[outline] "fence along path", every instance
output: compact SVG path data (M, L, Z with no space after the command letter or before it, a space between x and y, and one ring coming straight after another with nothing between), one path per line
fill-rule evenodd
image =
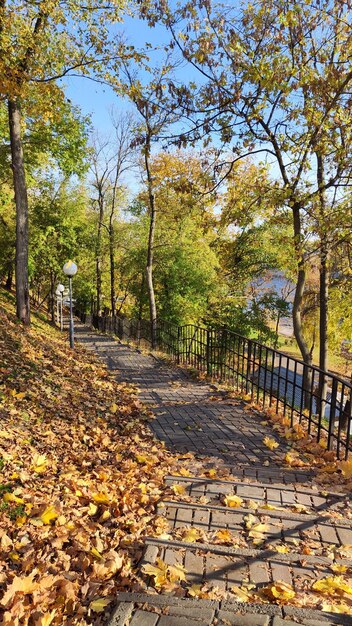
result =
M193 325L178 326L159 319L157 330L157 348L166 353L178 363L190 365L218 380L228 381L238 389L243 389L264 406L273 407L290 418L292 424L297 421L319 442L322 437L326 439L328 450L334 450L338 458L347 458L352 449L352 383L329 372L325 372L314 366L308 366L303 362L265 345L225 329L213 330ZM99 330L115 334L121 339L131 339L151 344L150 323L144 320L130 320L125 318L93 316L90 320L93 326ZM81 317L83 321L87 318L84 313Z
M272 597L265 605L254 602L240 603L232 588L244 585L259 591L281 581L299 594L318 580L332 575L332 563L352 567L352 559L345 558L343 548L352 544L352 523L347 514L348 504L343 494L321 492L310 483L311 475L306 471L283 469L279 462L287 446L281 439L279 448L271 452L263 443L263 438L274 433L263 423L260 416L245 410L244 404L237 400L230 400L210 384L192 379L180 368L172 368L153 356L80 325L77 329L77 339L98 355L120 380L136 384L140 391L140 398L156 416L151 424L154 434L170 448L180 453L193 452L207 470L223 464L231 471L228 479L170 476L165 480L172 490L172 484L185 487L177 500L167 499L159 505L158 513L168 520L168 538L146 537L143 559L140 564L140 577L146 587L139 593L120 593L116 598L116 606L108 626L242 626L309 626L342 624L352 626L352 617L319 610L319 603L312 601L312 608L278 605ZM185 568L187 585L207 585L208 589L218 588L218 595L213 599L171 596L163 593L156 594L150 577L143 573L145 565L157 565L159 558L169 567L178 562ZM245 519L252 514L266 520L265 541L262 546L255 545L248 535ZM236 509L226 508L222 502L226 495L239 497L241 504ZM219 531L232 534L233 542L220 544L213 540ZM276 546L288 546L287 553L277 552ZM191 530L196 534L186 540L183 533ZM312 554L307 554L307 545L315 545Z

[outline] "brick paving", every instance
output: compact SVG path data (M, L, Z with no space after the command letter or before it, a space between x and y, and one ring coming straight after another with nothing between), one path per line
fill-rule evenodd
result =
M140 566L140 577L147 590L147 594L119 594L109 626L290 626L298 623L307 626L342 624L352 626L352 617L292 606L241 604L231 598L231 588L246 581L259 589L280 580L290 584L296 592L320 578L332 575L331 567L334 562L352 569L352 561L345 558L344 547L352 545L352 521L344 518L345 497L341 494L321 492L309 482L313 475L306 471L284 469L279 464L287 445L282 439L277 450L271 451L262 443L265 436L276 437L261 415L247 410L245 404L236 399L230 399L210 384L193 379L182 369L170 366L162 360L104 335L97 334L80 324L76 327L78 340L96 353L120 381L131 383L139 388L141 400L156 416L150 425L155 435L171 449L183 454L191 451L207 468L224 464L230 470L231 480L224 480L193 477L167 477L166 483L170 488L170 497L161 504L158 513L167 519L169 527L167 539L146 538L144 556ZM187 571L187 584L207 584L223 593L224 599L216 601L156 595L147 576L143 574L143 564L155 564L157 557L169 564L181 563ZM262 546L254 543L246 526L247 515L254 515L258 522L266 524L265 539ZM235 495L242 499L237 509L225 508L223 502L225 495ZM185 543L181 534L192 527L201 533L200 539ZM217 543L214 539L218 530L230 531L232 539L227 545ZM175 497L172 488L175 483L183 486L182 495ZM276 546L287 546L288 553L278 553Z

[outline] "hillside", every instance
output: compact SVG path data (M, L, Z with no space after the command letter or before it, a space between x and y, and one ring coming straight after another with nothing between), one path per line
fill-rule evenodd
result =
M0 543L0 577L2 600L3 624L44 626L63 624L102 624L117 591L133 586L133 565L140 555L142 534L155 534L162 523L154 514L155 503L161 499L163 476L175 468L175 458L165 451L159 442L157 448L145 426L148 415L143 411L133 387L119 385L94 357L78 345L72 353L65 338L38 316L33 316L32 327L27 330L15 320L12 298L2 291L0 301L1 399L0 462L1 466Z

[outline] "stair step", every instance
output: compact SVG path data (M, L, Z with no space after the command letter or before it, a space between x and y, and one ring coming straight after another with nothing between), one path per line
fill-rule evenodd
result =
M297 624L304 626L351 626L352 622L351 616L290 606L267 605L251 603L245 604L230 600L217 600L197 599L151 594L122 592L117 595L117 604L107 626L210 626L217 624L217 626L297 626Z
M339 509L344 510L345 506L348 501L346 494L308 488L297 484L293 487L282 483L267 484L259 481L246 482L240 481L177 476L167 476L165 480L166 484L182 484L185 488L186 495L198 498L204 496L212 500L219 500L226 495L237 495L244 499L248 499L258 502L285 507L296 506L307 507L319 511L323 511L327 509Z
M149 577L142 572L145 564L155 565L158 558L169 565L179 564L183 566L185 570L186 580L185 587L189 588L193 585L200 585L207 584L209 588L217 588L225 597L234 593L232 597L236 599L236 593L235 589L249 583L257 593L278 581L291 585L295 592L297 598L304 598L305 605L314 608L319 607L323 597L311 588L313 583L319 579L334 575L331 568L332 562L329 558L314 556L307 556L300 554L278 554L271 550L232 549L224 546L204 544L188 544L178 541L163 540L155 538L147 538L145 543L146 547L143 559L140 564L141 574L148 583ZM338 563L347 567L352 567L352 560L343 559ZM267 607L268 598L264 594L263 601Z
M253 538L249 534L250 528L246 528L246 522L245 517L249 515L253 516L252 527L259 523L264 523L267 527L263 532L263 545L273 545L300 546L300 549L309 549L314 553L324 554L343 547L352 545L352 529L350 521L340 520L327 516L323 516L296 514L289 511L271 511L264 509L232 508L210 505L171 501L165 501L158 507L158 513L168 521L169 526L168 533L174 533L183 528L196 528L209 535L221 530L229 530L234 541L241 545L253 545Z

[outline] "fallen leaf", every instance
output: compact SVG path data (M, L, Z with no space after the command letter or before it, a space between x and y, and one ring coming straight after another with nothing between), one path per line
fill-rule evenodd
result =
M267 436L263 439L263 444L271 450L273 450L279 447L279 443L274 439Z
M103 612L108 605L112 602L113 598L111 597L101 597L94 600L90 603L89 608L93 611L99 613Z
M243 502L242 498L236 495L227 494L224 499L224 503L227 507L236 508L241 507L243 503Z

